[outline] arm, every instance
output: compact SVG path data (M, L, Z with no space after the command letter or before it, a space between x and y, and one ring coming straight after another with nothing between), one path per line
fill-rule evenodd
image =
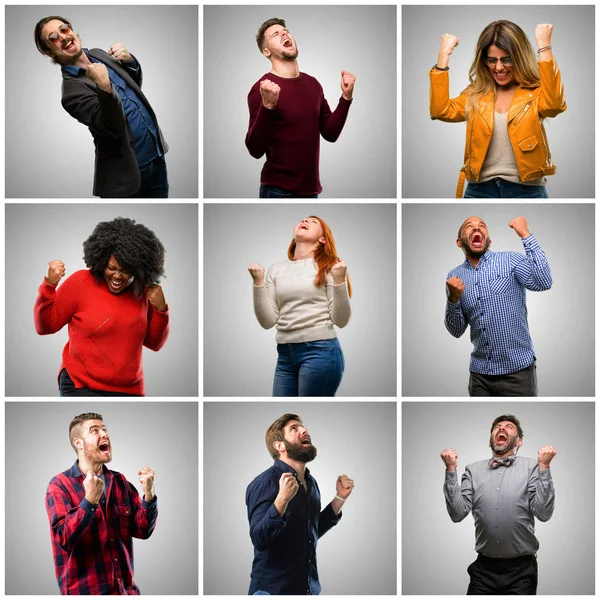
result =
M127 482L130 504L133 516L131 536L141 539L148 539L153 532L155 527L158 514L156 494L150 502L145 499L141 499L136 489L131 483Z
M544 446L538 450L538 464L532 471L528 485L529 502L532 513L542 522L548 521L552 516L554 509L555 492L550 470L550 463L556 454L556 450L551 446Z
M279 310L275 296L275 289L273 277L272 268L269 269L264 280L254 280L253 290L254 312L259 323L264 329L269 329L276 325L279 317ZM262 283L262 286L256 283Z
M322 137L329 142L335 142L339 137L345 124L352 100L346 100L342 95L334 112L332 112L325 98L321 88L321 105L319 121L319 127Z
M160 350L166 342L170 331L168 306L165 302L161 287L155 284L149 287L146 293L148 300L147 320L148 326L146 336L144 340L143 345L154 351Z
M461 522L470 512L472 507L473 489L471 475L468 466L462 478L462 484L458 486L458 479L456 470L451 471L447 470L445 474L444 489L444 494L448 513L453 522Z
M350 320L351 312L350 299L348 293L347 280L340 284L328 283L326 288L329 310L329 314L332 321L336 326L342 328L346 326Z
M267 152L275 124L275 109L270 109L265 107L259 90L259 86L254 86L248 96L248 103L250 115L249 128L245 140L246 146L249 152L254 158L259 159Z
M68 278L59 286L50 284L45 278L38 290L38 295L34 307L34 321L36 332L40 335L54 334L68 323L76 311L83 286L83 280L77 273Z
M538 49L548 48L539 54L539 60L538 64L540 75L540 92L538 100L538 110L541 116L552 118L565 111L567 107L561 76L555 59L552 53L551 40L553 26L549 24L541 24L536 26L534 33Z
M449 333L455 337L460 338L466 330L468 322L462 311L460 303L460 298L464 290L464 283L457 277L449 277L446 282L446 291L447 301L445 315L445 326Z
M64 489L57 482L51 481L46 492L46 508L50 524L52 541L65 551L69 551L81 540L84 533L89 527L95 517L95 511L96 505L91 503L85 498L77 505L73 504Z
M514 256L516 261L515 274L517 281L527 289L534 291L544 291L550 289L552 285L552 278L550 268L545 255L534 235L529 232L528 226L525 217L521 216L509 222L509 226L518 234L522 241L526 253L525 257L514 252Z
M338 523L342 516L342 508L345 502L352 492L354 485L354 481L344 474L339 476L336 481L336 495L330 503L320 514L318 533L319 538L330 529Z

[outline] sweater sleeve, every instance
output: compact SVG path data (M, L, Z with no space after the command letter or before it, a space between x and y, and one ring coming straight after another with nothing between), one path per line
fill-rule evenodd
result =
M538 108L539 112L542 117L554 117L566 110L567 106L565 98L564 88L562 82L560 73L554 56L551 60L545 61L540 61L538 64L540 75L541 89L538 102Z
M84 283L84 279L80 274L86 271L80 271L72 275L57 286L51 285L44 279L38 290L38 295L34 307L34 321L36 332L40 335L54 334L67 324L76 312Z
M154 351L160 350L166 342L170 331L169 320L169 313L168 304L166 310L162 312L155 309L149 301L148 303L148 311L147 315L148 323L148 329L144 340L143 345Z
M345 327L349 321L351 314L351 310L347 284L347 279L344 283L337 285L328 282L327 289L327 297L328 301L330 318L335 325L341 328Z
M333 143L339 138L346 121L350 106L352 101L345 100L342 95L334 112L331 111L330 107L321 90L322 98L321 98L320 121L320 133L325 140Z
M259 159L267 152L274 128L275 118L275 110L266 109L263 105L258 86L254 86L248 96L248 103L250 115L249 126L245 141L248 151L254 158Z
M450 99L449 95L449 76L447 71L441 72L432 69L430 72L430 113L431 119L436 119L447 122L460 122L465 121L465 111L467 96L466 90L456 98Z
M264 285L259 287L254 285L253 290L254 311L259 324L265 329L269 329L276 325L279 318L279 310L275 296L275 290L272 267L270 267L266 273Z

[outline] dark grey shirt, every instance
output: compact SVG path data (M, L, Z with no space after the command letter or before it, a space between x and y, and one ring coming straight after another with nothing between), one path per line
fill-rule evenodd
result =
M444 492L448 513L454 522L462 521L472 510L476 531L475 551L491 558L508 558L535 554L539 547L534 531L534 515L541 521L548 521L553 514L555 494L550 469L540 471L536 459L518 456L512 466L493 469L488 466L489 459L467 465L459 487L457 473L446 471L444 487Z

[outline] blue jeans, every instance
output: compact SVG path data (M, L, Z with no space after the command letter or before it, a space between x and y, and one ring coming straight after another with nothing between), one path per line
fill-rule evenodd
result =
M163 155L140 167L141 182L141 186L137 193L129 197L138 198L167 198L169 189L166 162Z
M275 371L273 390L273 396L277 397L290 396L334 396L340 384L345 367L345 362L341 347L337 338L313 341L303 343L277 344L278 358Z
M260 184L259 198L318 198L318 194L313 195L309 194L300 194L279 188L274 186L264 185Z
M529 185L523 185L507 181L501 178L496 178L483 183L468 183L464 198L549 198L545 186Z

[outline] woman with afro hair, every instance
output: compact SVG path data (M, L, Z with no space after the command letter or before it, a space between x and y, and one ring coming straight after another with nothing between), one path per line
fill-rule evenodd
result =
M252 263L248 268L254 283L253 289L255 314L261 326L266 329L277 326L277 350L278 354L273 387L273 396L334 396L341 382L345 366L343 354L333 326L343 327L349 322L351 288L346 265L338 256L331 230L323 220L312 215L298 223L294 229L293 238L288 249L288 260L271 265L265 277L265 270L260 264Z
M169 320L168 309L161 286L156 283L164 273L164 247L154 233L145 226L127 218L117 218L111 221L99 223L83 245L85 263L88 269L75 272L58 286L65 273L65 266L59 259L49 263L47 275L39 288L34 310L34 320L37 333L43 335L55 333L68 324L69 340L63 351L58 380L60 396L144 396L144 383L142 365L142 346L158 352L165 343L169 333Z

